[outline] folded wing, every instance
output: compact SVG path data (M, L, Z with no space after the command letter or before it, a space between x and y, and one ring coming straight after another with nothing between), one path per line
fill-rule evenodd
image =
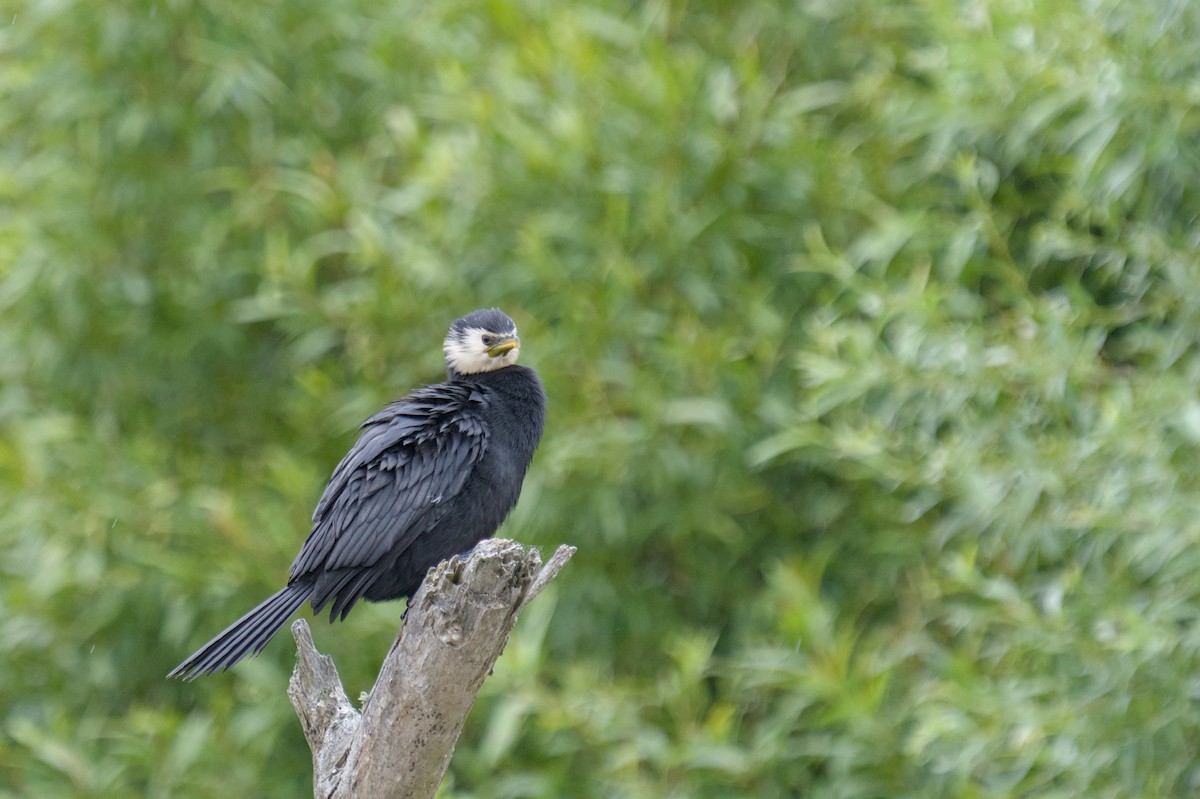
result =
M343 616L382 571L440 518L445 504L459 494L488 447L488 435L478 413L487 398L469 386L446 384L421 389L392 404L365 422L358 442L337 466L314 513L312 530L292 566L290 582L316 577L311 603L316 611L332 599L332 614Z

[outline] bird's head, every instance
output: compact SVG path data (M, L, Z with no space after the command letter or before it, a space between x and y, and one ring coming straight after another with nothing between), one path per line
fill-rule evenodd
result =
M517 361L520 345L515 322L502 311L493 308L475 311L455 321L450 327L443 345L450 377L460 374L475 374L497 370L512 365Z

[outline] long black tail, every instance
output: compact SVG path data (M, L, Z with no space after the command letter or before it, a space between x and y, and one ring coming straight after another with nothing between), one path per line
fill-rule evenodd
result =
M278 631L310 597L312 590L311 584L297 584L287 586L267 599L236 621L171 671L167 676L171 678L178 677L190 681L201 675L226 670L250 654L258 654Z

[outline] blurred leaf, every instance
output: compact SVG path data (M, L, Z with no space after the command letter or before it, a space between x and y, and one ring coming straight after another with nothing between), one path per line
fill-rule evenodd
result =
M469 721L441 795L448 797L840 797L1181 796L1197 792L1198 458L1200 126L1196 87L1200 6L1194 3L739 2L243 3L93 5L19 2L0 16L0 511L1 779L4 796L300 796L309 789L310 758L283 692L293 653L284 638L230 674L183 687L161 678L183 655L282 583L322 485L363 419L388 400L444 373L439 344L448 321L476 307L500 305L514 316L551 397L548 431L504 536L581 548L560 583L528 609ZM354 692L368 689L399 622L401 605L381 605L315 632Z

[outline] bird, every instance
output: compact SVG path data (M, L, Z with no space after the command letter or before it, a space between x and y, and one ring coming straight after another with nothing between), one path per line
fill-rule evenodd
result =
M362 423L360 437L336 467L313 513L311 530L291 567L286 585L224 630L171 671L167 677L187 680L228 669L249 655L257 655L292 616L308 601L316 615L329 605L330 621L344 619L359 599L373 602L412 598L430 568L493 535L518 501L523 481L545 426L546 394L535 369L516 364L521 346L514 320L497 308L477 310L453 321L443 343L448 380L422 387L391 403Z

